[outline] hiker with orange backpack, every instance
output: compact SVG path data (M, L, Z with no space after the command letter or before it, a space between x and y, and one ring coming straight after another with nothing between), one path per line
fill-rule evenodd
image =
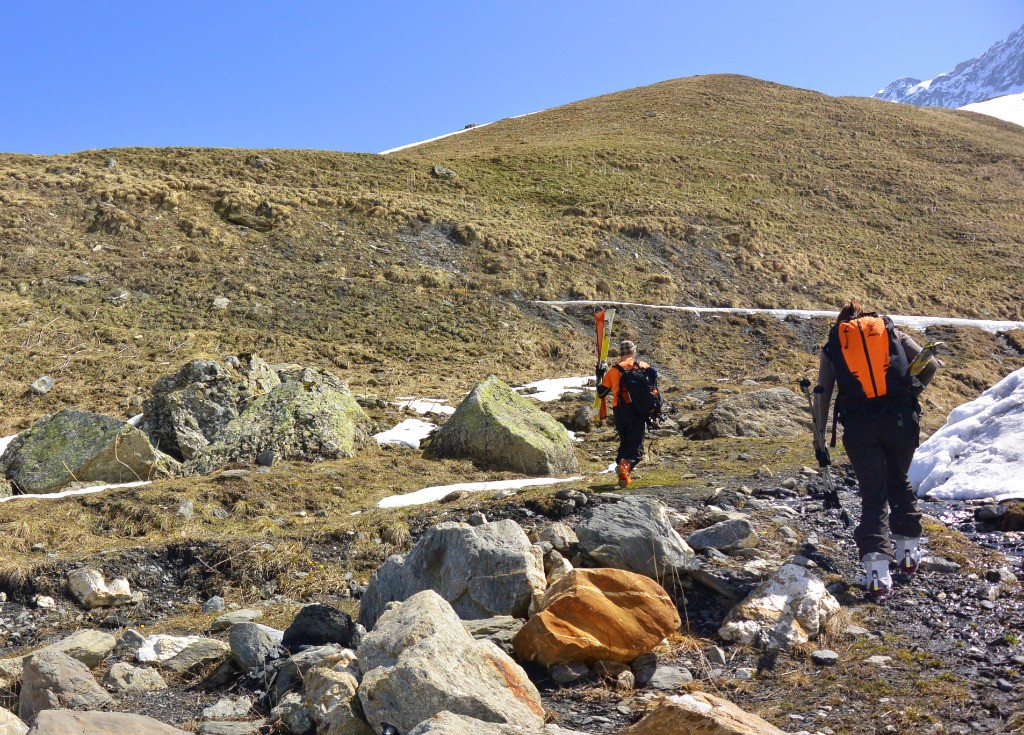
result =
M626 339L619 345L619 361L605 372L597 389L598 398L612 397L612 408L614 424L620 440L616 458L616 463L620 488L628 487L631 481L631 472L640 461L644 451L643 446L647 425L656 426L661 415L662 403L657 384L657 370L648 363L638 360L636 344Z
M853 534L865 572L865 584L872 600L881 604L892 594L891 561L896 560L898 573L907 579L915 573L920 560L921 515L907 474L919 442L921 410L918 397L934 376L940 363L932 356L920 371L912 375L911 365L924 349L908 336L895 328L890 318L867 312L854 300L843 307L821 353L814 405L816 426L825 427L834 387L838 388L834 416L844 428L843 445L854 470L861 493L862 516ZM813 441L819 465L828 467L830 460L822 431ZM834 426L832 446L836 444Z

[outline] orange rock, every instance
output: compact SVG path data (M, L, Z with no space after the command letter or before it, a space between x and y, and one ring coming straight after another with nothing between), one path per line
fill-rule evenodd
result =
M681 623L677 609L666 591L655 581L647 577L623 570L604 568L600 569L575 569L556 582L541 598L538 611L513 639L513 645L520 660L530 660L549 667L556 664L578 662L589 663L604 659L627 662L649 652L669 634L679 629Z
M782 731L756 715L746 712L730 701L702 692L692 692L684 695L667 697L660 702L655 709L634 725L623 731L620 735L786 735Z

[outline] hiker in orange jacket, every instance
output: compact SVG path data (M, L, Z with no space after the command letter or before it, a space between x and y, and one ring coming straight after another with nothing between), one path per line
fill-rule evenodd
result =
M917 398L934 376L939 364L933 356L918 376L909 375L909 365L923 348L893 325L889 318L866 312L857 301L850 301L841 311L821 352L814 408L818 426L825 427L834 387L838 386L835 415L844 428L843 445L854 470L861 493L862 515L853 535L865 570L867 588L875 602L884 602L891 593L892 581L888 568L894 557L903 576L912 577L920 560L921 516L908 473L919 440L921 408ZM818 446L814 440L820 463L828 449Z
M632 411L629 405L630 395L619 385L624 371L635 367L648 368L650 364L637 360L637 349L634 342L626 340L619 344L619 359L616 365L606 371L597 391L599 397L611 396L611 401L614 424L620 440L616 460L620 488L628 487L630 483L630 473L640 461L643 455L646 426L645 420Z

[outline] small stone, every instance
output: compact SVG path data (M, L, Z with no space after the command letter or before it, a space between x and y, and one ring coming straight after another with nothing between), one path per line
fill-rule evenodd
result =
M252 702L248 697L242 696L237 697L225 697L217 701L214 705L204 708L202 712L203 719L208 720L229 720L247 717L252 708Z
M468 521L469 525L476 527L481 526L487 523L487 519L484 513L477 511L469 515Z
M223 597L219 596L215 596L208 599L202 606L202 612L206 613L223 611L225 608L225 601Z
M44 375L36 380L30 385L29 390L34 394L39 395L43 395L51 391L54 386L55 382L53 378L47 375Z
M241 609L229 612L215 619L211 624L210 628L211 632L216 632L230 629L232 626L244 623L254 622L262 617L263 613L259 610L247 609Z
M256 464L261 467L271 467L274 465L276 454L272 448L259 453L256 458Z
M887 667L891 663L892 659L891 657L882 655L874 655L867 658L866 663L881 667Z
M1017 582L1017 577L1008 567L1003 567L998 569L991 569L986 571L985 577L989 582L998 583L1012 583Z
M585 663L577 662L565 664L557 664L551 667L549 674L554 682L560 686L565 686L582 680L589 677L592 674L589 668Z
M839 659L839 655L834 651L825 649L827 650L819 650L812 652L811 657L813 662L819 666L832 666L838 663Z
M673 691L679 689L693 681L693 675L688 669L668 666L659 666L648 684L651 688L663 691Z
M212 308L216 310L226 310L229 306L231 302L228 298L221 296L214 299L212 304Z
M56 603L52 597L41 595L36 595L35 602L38 609L52 609L56 607Z
M796 478L790 477L782 481L781 485L784 489L791 490L795 490L798 484Z
M457 173L453 170L440 165L436 165L432 167L431 173L435 178L452 180L458 177Z
M1007 506L1000 504L989 504L980 507L975 510L974 516L976 521L987 523L998 521L1007 514Z
M756 673L756 670L752 668L747 668L739 668L735 670L733 677L738 680L748 680L753 679Z
M152 669L136 667L123 662L119 662L112 665L103 678L103 683L110 689L117 692L133 693L162 690L167 688L167 684L161 675L156 671Z
M961 566L957 563L942 557L934 556L925 556L919 564L919 571L926 572L934 572L944 574L952 574L961 571Z
M978 605L983 609L991 611L996 607L995 603L990 600L982 600Z
M127 629L122 631L117 640L115 651L119 653L130 651L134 653L145 643L145 637L140 633L133 629Z
M798 538L798 534L791 528L787 526L783 525L778 528L779 534L788 540L795 540Z
M1003 678L997 679L997 686L1000 691L1007 692L1011 692L1015 690L1015 685L1011 682Z
M870 631L863 627L855 625L849 625L844 631L844 635L848 638L853 639L867 637L871 635Z
M707 658L710 663L721 666L727 664L727 658L723 649L717 646L714 646L707 651Z

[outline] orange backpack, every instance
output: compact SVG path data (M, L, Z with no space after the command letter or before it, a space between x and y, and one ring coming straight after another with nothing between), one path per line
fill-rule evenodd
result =
M910 382L906 355L896 336L893 323L889 318L875 314L866 314L858 318L837 323L831 331L825 349L833 367L839 392L838 407L841 402L847 409L859 405L877 405L890 402L882 399L894 399L908 394Z

